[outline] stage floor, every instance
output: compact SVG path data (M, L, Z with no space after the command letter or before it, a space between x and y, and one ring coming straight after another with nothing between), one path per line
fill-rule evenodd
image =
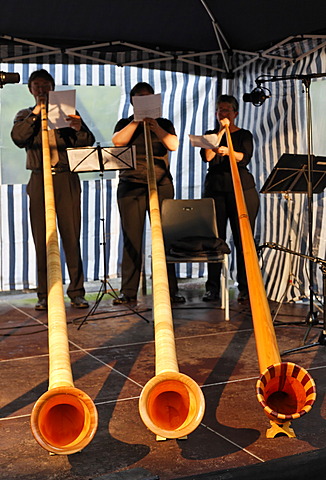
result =
M113 307L111 295L105 294L95 313L80 327L87 312L73 309L67 301L67 318L74 385L89 395L97 407L99 419L97 432L88 446L82 452L69 455L51 455L36 442L30 429L30 416L34 403L48 389L48 346L47 313L34 311L35 298L25 294L0 296L1 355L0 478L7 480L148 480L152 479L169 480L186 477L190 479L281 478L324 478L318 471L325 471L324 449L326 441L326 408L324 399L326 384L326 346L319 345L282 356L282 360L293 362L307 369L315 381L317 389L317 399L311 411L291 424L297 437L280 436L272 439L265 438L269 422L256 398L255 386L259 370L250 307L240 305L232 298L230 305L230 321L224 321L224 313L217 305L202 303L203 288L180 287L187 299L186 304L173 308L176 348L180 371L195 380L202 389L207 404L202 424L185 439L157 441L155 435L144 426L138 411L138 399L144 385L154 374L154 338L151 295L140 296L136 314L126 307ZM274 323L280 352L301 346L308 327L306 321L309 304L283 304ZM306 343L318 342L323 319L320 313L320 324L312 326ZM272 313L278 304L271 304Z

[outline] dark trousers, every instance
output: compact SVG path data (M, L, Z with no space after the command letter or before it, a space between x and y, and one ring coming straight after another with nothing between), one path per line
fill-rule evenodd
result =
M84 287L84 280L80 246L81 213L80 206L80 199L81 189L78 174L67 172L64 172L53 175L53 180L55 204L58 226L64 249L70 279L70 283L67 289L67 293L70 298L78 296L84 296L85 292ZM38 281L37 292L39 298L47 298L47 266L46 243L46 231L44 198L43 175L40 171L32 172L27 188L27 192L30 200L30 215L32 232L36 250L37 272Z
M245 292L248 290L246 274L243 254L241 241L241 237L235 197L233 192L222 192L219 194L210 195L209 192L205 192L204 196L213 198L215 203L217 222L219 237L226 241L227 224L229 220L236 252L237 270L237 280L239 290ZM259 197L255 188L243 191L248 212L249 219L252 230L254 233L255 222L259 207ZM216 264L208 264L208 275L206 285L206 291L211 291L219 295L220 287L220 279L222 263Z
M142 256L143 236L146 214L149 209L148 188L147 184L140 184L129 182L120 182L118 188L118 204L121 220L124 244L123 246L122 269L121 292L129 297L136 297L139 287L142 264ZM174 188L172 183L157 186L160 206L164 199L170 199L174 197ZM170 293L172 296L176 294L178 290L174 264L167 264L167 269Z

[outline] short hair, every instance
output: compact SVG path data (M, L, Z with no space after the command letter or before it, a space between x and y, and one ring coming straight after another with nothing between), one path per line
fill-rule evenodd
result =
M132 97L141 92L145 90L146 91L150 94L154 94L154 90L152 86L149 84L145 82L139 82L134 86L130 92L130 102L132 105Z
M219 96L217 100L217 107L218 107L220 103L228 103L232 105L234 111L237 112L239 111L239 104L237 100L234 96L225 94L223 94Z
M28 80L28 87L30 90L32 81L33 81L38 78L42 78L49 81L52 85L52 88L54 91L55 87L55 83L54 79L50 73L48 73L45 69L41 69L33 72L30 76Z

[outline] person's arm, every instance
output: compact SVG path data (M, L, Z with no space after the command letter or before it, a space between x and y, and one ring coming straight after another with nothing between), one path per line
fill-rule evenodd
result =
M248 136L244 139L243 144L241 150L243 151L238 151L234 150L234 156L237 163L243 162L242 165L245 166L248 164L252 155L253 146L252 141L252 135L248 131ZM221 156L229 156L229 148L226 146L221 146L217 149L217 153ZM228 119L222 119L220 124L224 127L230 123Z
M152 132L157 136L160 141L165 147L166 149L170 151L174 151L178 148L179 144L179 142L178 137L174 134L170 133L160 126L156 120L151 118L146 118L145 120L149 127Z
M32 144L33 140L40 130L41 126L40 115L33 113L33 110L29 109L25 109L18 112L14 120L14 124L11 133L11 137L14 143L20 148L24 148Z
M74 147L79 147L90 146L94 144L95 138L93 134L84 122L77 111L75 115L69 115L67 119L67 128L59 129L59 135L66 139L67 145Z
M132 119L132 121L122 128L116 131L115 132L112 137L112 141L115 146L119 147L128 145L139 124L139 122L133 121ZM117 128L119 128L119 122L116 127Z
M202 158L205 162L209 162L214 159L217 153L217 149L206 149L202 148L200 152L200 154Z
M220 147L217 147L213 149L209 149L201 148L200 153L201 157L204 162L209 162L215 158L218 153L218 148ZM225 128L221 124L219 132L217 134L217 145L219 145L223 136L225 132Z
M76 147L83 146L92 146L95 142L95 137L91 131L80 117L79 116L80 121L80 125L77 119L77 121L79 130L78 130L72 125L71 124L71 128L75 129L76 133L76 138L75 145Z
M222 146L217 149L218 156L219 155L223 157L224 156L229 156L229 148L225 146ZM244 157L244 153L242 152L240 152L234 151L234 156L237 163L242 161Z

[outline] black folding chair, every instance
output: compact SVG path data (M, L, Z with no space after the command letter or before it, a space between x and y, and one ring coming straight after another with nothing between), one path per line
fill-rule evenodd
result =
M201 199L167 199L163 201L161 210L162 226L167 263L222 263L221 290L221 308L225 310L225 320L229 320L229 299L228 276L228 255L230 251L226 243L218 237L218 232L216 220L215 206L213 198L205 198Z

